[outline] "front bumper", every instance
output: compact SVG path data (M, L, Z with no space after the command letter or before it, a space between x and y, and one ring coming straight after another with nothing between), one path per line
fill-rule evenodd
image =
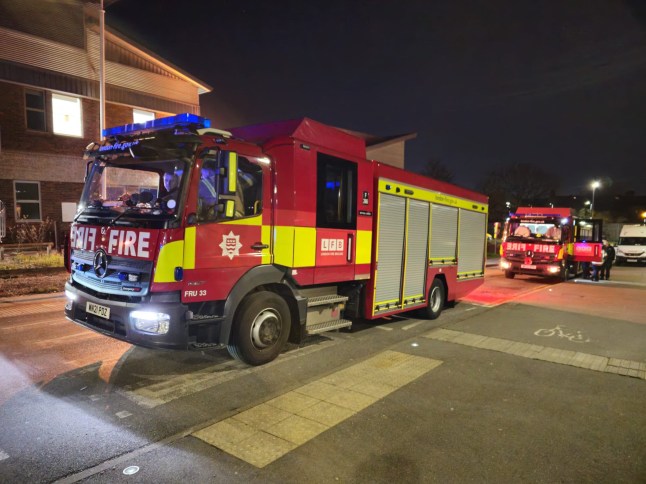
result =
M135 345L153 348L178 349L187 349L189 345L187 314L188 307L178 302L153 302L131 303L113 300L107 300L95 297L80 290L69 283L65 287L65 292L68 297L65 309L65 314L68 320L100 333ZM167 334L154 334L141 331L136 328L129 313L136 310L141 311L150 311L168 314L170 318ZM89 313L87 307L87 302L109 308L109 319Z
M520 262L512 261L501 258L500 267L503 271L509 271L518 274L534 275L548 277L556 277L560 275L563 269L561 264L557 262L547 263L524 264Z

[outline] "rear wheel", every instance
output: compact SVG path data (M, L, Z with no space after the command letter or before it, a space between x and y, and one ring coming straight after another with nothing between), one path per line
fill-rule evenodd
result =
M261 365L272 361L279 355L287 340L290 332L291 320L289 307L283 298L276 294L268 291L264 291L250 294L242 301L234 318L231 341L228 347L229 353L235 358L251 365Z
M506 270L504 274L505 274L505 277L509 279L513 279L515 277L515 273L509 270Z
M423 311L425 317L432 320L437 319L440 315L444 306L445 300L445 287L441 279L435 278L430 289L426 307Z

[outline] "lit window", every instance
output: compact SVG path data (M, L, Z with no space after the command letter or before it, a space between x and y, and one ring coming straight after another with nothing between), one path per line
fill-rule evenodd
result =
M15 216L16 222L27 221L41 221L40 185L39 182L18 181L14 181Z
M146 111L138 109L133 109L133 123L142 123L156 119L155 118L155 114L154 112Z
M37 131L46 131L45 93L41 91L26 90L25 93L25 101L26 115L27 129Z
M81 137L83 135L81 109L81 102L80 98L56 94L52 94L53 132L56 134Z

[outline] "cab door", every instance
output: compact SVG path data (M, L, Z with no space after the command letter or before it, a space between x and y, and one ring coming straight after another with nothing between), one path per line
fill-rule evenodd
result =
M325 283L329 282L353 280L355 276L357 223L357 163L322 153L317 153L317 203L316 222L317 244L314 283Z
M232 288L243 275L254 267L270 263L270 235L271 205L269 201L270 172L269 165L261 159L224 151L215 156L205 157L199 167L199 180L194 176L193 186L198 186L195 219L196 225L187 229L187 240L190 229L194 230L194 269L186 275L182 301L187 302L226 299ZM187 248L193 245L187 241Z

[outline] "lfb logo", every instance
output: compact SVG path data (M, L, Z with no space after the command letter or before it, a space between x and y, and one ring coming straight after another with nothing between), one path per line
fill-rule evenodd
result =
M222 248L222 256L228 256L232 260L235 256L239 256L239 250L242 246L239 240L240 236L234 234L231 230L228 235L223 235L223 239L219 247Z
M322 238L321 241L321 252L342 252L344 249L344 239L332 239Z

